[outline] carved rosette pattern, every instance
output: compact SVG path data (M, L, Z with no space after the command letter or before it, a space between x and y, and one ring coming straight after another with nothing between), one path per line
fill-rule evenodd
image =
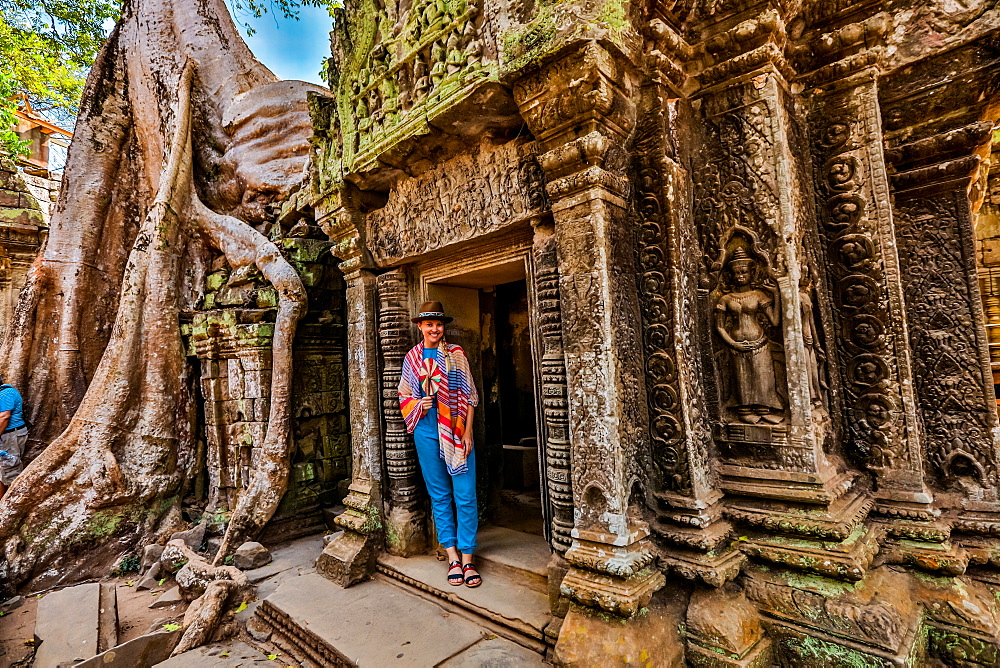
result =
M870 158L864 154L864 145L857 137L863 130L847 116L828 117L822 115L823 120L814 127L814 162L820 207L821 235L827 250L829 272L836 302L835 323L841 350L840 367L847 412L846 426L851 454L872 470L885 470L905 460L907 432L899 390L898 365L891 344L890 319L887 306L885 266L870 203L866 200L864 171Z
M562 327L559 288L559 279L554 236L549 236L537 242L534 249L534 283L538 306L538 319L542 350L540 366L546 471L546 479L551 509L551 545L556 551L563 553L570 547L573 524L573 501L565 361L562 346Z
M642 344L644 355L649 423L651 458L663 489L689 496L692 492L689 458L682 422L678 370L673 348L676 315L671 300L673 280L668 237L669 222L664 212L662 196L665 191L662 136L663 126L653 114L646 114L639 120L634 147L638 155L638 188L636 194L641 227L637 263L642 322Z
M408 317L406 279L402 271L397 270L381 274L377 279L377 291L379 303L379 336L382 359L382 374L381 378L385 429L385 455L390 501L397 508L414 509L420 504L420 489L417 483L418 473L418 464L412 438L407 432L399 405L398 388L403 360L409 347L410 325Z
M968 197L963 189L946 190L931 197L916 197L898 200L896 211L902 222L897 238L902 268L919 409L926 436L925 448L927 459L945 481L968 476L987 487L995 487L997 476L993 432L996 427L996 412L989 409L993 392L986 384L981 366L969 360L980 360L980 351L987 350L987 342L978 338L985 332L976 322L981 308L978 293L974 294L975 278L968 270L975 262L970 241L973 236Z

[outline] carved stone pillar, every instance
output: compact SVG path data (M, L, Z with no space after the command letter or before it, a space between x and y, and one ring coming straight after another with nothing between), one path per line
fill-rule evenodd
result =
M382 403L385 420L385 453L389 506L386 535L386 547L391 553L406 557L422 553L427 547L426 520L419 481L419 469L412 436L408 434L399 405L398 388L403 361L411 341L406 277L404 271L396 270L379 275L377 279L379 311L379 346L382 356Z
M331 214L319 217L317 221L335 244L332 254L341 259L340 269L346 282L347 320L347 373L350 415L352 458L352 480L344 503L346 510L334 521L346 530L337 538L328 543L316 563L317 571L344 588L366 579L374 572L376 557L383 544L381 490L381 458L382 428L379 408L381 391L377 357L376 276L364 266L364 253L358 231L361 227L355 219L359 215L347 207L342 199L337 197Z
M809 82L816 86L810 100L809 119L821 232L834 301L834 315L840 354L837 365L843 390L847 448L875 475L877 510L886 516L932 520L931 496L923 481L922 453L909 348L903 316L903 291L896 248L894 223L888 195L889 183L884 157L875 68L866 68L844 79L829 81L826 72L844 73L842 68L826 68Z
M712 476L709 456L712 436L708 419L701 356L698 346L697 294L698 256L694 227L687 204L690 200L689 175L668 148L671 119L676 123L676 105L659 73L643 86L634 147L638 171L638 191L635 197L642 227L639 247L638 290L642 306L642 335L649 416L650 448L658 520L653 529L663 542L660 562L681 576L719 586L736 577L745 558L738 550L721 550L733 528L723 517L722 494Z
M993 128L992 121L982 121L893 147L886 153L897 170L892 179L901 270L910 343L912 348L917 406L924 431L924 449L928 480L950 492L960 492L961 506L952 508L954 531L996 535L1000 530L1000 447L997 414L985 324L976 270L970 189L977 177L982 153L988 150Z
M824 361L831 344L824 301L827 290L817 259L819 242L806 187L803 129L795 111L781 55L769 53L766 61L737 57L745 27L733 28L732 40L717 42L735 51L716 54L734 57L702 73L703 90L697 103L705 135L694 165L694 210L703 257L700 275L702 306L710 333L717 388L712 408L719 459L720 485L725 492L727 517L755 530L740 547L748 556L835 577L862 578L877 549L876 535L862 524L872 505L865 480L846 466L835 449L825 448L836 437L835 398ZM776 26L767 11L751 23L763 35ZM793 547L773 530L797 535L802 543Z
M562 584L562 592L577 602L628 617L636 613L665 581L659 571L649 567L655 557L647 538L649 529L634 511L643 500L635 494L640 476L639 459L648 440L639 337L639 306L635 298L635 234L627 213L628 184L624 177L621 148L634 126L634 104L631 98L631 70L596 42L589 42L514 84L515 99L545 153L539 159L546 174L555 225L563 347L565 355L573 495L576 512L571 546L564 555L571 566ZM571 610L560 637L577 627Z
M536 225L532 253L534 292L537 305L537 328L540 334L541 359L540 364L543 441L549 504L551 509L551 545L558 553L563 553L570 547L573 524L573 499L571 473L572 454L570 445L567 403L565 359L563 349L558 267L555 236L551 224Z

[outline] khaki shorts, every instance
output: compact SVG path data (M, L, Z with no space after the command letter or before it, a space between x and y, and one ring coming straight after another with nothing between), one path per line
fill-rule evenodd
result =
M21 427L0 435L0 450L4 450L8 453L6 457L0 457L0 480L5 485L10 485L13 481L23 470L23 463L22 456L27 442L28 432L27 427Z

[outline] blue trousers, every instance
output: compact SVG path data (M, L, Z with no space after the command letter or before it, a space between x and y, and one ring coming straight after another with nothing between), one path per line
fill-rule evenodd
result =
M431 438L415 433L414 438L419 463L431 503L438 541L444 548L457 547L460 553L473 554L477 546L476 537L478 529L478 509L476 493L475 448L469 455L467 472L454 476L448 473L445 462L440 458L439 443L437 436Z

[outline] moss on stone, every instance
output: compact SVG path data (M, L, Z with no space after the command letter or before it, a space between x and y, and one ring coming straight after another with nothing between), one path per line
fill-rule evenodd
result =
M858 584L839 580L819 575L790 571L785 574L785 578L789 585L798 589L814 591L830 598L834 598L857 591Z
M800 636L785 640L786 648L808 665L821 666L825 668L882 668L889 665L885 660L842 645L832 643L810 636Z

